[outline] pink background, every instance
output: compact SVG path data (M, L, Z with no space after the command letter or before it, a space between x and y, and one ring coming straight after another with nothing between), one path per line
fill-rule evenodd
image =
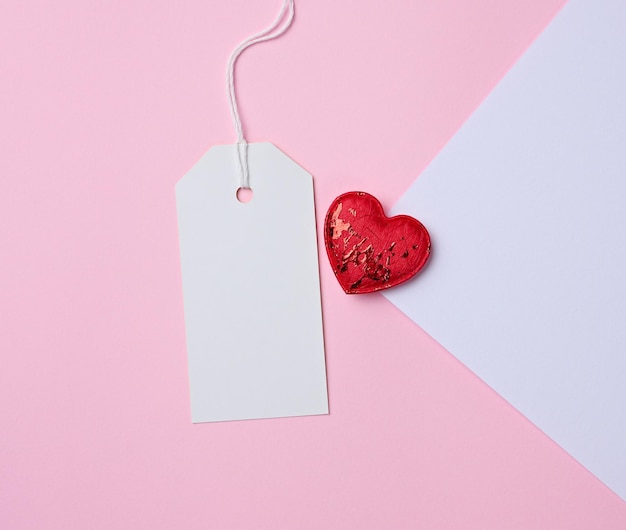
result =
M379 295L344 296L322 253L321 268L331 415L319 417L192 425L190 418L174 194L174 184L212 144L231 142L234 136L224 93L224 68L228 54L240 40L269 23L279 8L279 0L200 2L56 2L5 0L0 8L0 354L0 529L184 529L207 528L302 529L312 528L617 529L626 529L626 505L604 486ZM300 0L295 24L285 37L249 50L239 62L239 96L249 141L270 140L314 174L319 220L334 196L351 189L370 191L390 208L562 4L564 0L430 0L387 2Z

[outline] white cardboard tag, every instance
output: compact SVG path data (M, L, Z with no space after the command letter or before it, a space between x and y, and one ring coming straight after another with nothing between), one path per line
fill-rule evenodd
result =
M248 145L248 159L253 197L249 203L240 203L236 197L239 182L235 145L214 146L176 185L176 190L192 416L193 423L202 422L326 414L328 410L312 176L270 143L256 143Z

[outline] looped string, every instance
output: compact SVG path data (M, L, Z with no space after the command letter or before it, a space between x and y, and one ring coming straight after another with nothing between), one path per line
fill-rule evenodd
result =
M227 67L227 93L228 99L237 137L237 155L240 173L240 186L243 188L250 188L249 183L248 152L247 143L244 136L236 99L234 79L234 68L236 60L242 53L246 49L258 43L270 40L276 38L285 33L292 23L294 16L294 0L284 0L278 15L272 24L266 29L247 38L233 50L229 59Z

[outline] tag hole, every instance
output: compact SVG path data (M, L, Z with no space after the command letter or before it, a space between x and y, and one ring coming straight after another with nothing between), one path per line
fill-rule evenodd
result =
M253 197L253 190L249 188L243 188L239 187L236 193L236 196L239 202L243 203L247 203L251 201Z

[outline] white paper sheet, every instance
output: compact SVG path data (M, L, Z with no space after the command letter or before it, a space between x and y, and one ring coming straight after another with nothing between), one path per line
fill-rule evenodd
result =
M626 500L626 205L626 3L621 0L571 0L392 210L394 214L408 213L422 220L432 235L432 261L413 282L387 292L385 296L612 489Z

